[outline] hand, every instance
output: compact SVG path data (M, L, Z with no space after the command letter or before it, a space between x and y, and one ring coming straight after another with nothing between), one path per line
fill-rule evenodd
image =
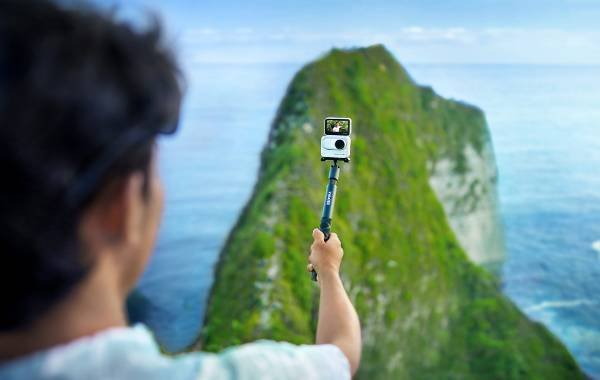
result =
M343 249L340 241L336 233L331 233L330 237L327 242L325 242L323 233L318 229L313 229L313 239L314 239L309 257L309 263L306 270L310 271L315 270L320 275L327 273L339 274L339 271L343 255Z

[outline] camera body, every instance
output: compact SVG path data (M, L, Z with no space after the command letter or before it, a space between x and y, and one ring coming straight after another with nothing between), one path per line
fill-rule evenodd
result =
M327 117L324 121L324 135L321 139L321 160L341 160L347 162L350 160L351 144L351 140L350 136L351 132L351 118L335 117Z

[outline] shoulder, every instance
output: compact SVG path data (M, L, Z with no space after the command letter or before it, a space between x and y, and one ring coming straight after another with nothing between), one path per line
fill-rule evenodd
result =
M270 379L350 379L350 369L348 361L341 351L335 345L294 345L286 342L259 341L230 348L218 354L211 355L203 354L203 363L199 379L207 379L215 375L214 371L217 369L228 372L238 379L249 379L253 378Z
M38 352L0 365L0 376L1 380L24 379L56 380L95 379L146 379L150 380L159 379L196 379L200 366L200 357L180 359L163 355L149 330L141 325L129 328L113 328L105 330L94 335L82 337L69 343Z

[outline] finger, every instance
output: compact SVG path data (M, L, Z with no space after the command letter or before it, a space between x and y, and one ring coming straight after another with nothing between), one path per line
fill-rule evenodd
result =
M341 242L337 234L338 233L331 233L331 234L330 238L328 242L331 241L336 242L337 245L341 247Z
M324 243L324 234L319 229L315 228L314 230L313 228L313 237L314 241L320 243Z

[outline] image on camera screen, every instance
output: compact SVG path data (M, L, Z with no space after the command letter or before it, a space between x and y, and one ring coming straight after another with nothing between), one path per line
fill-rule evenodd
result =
M328 119L325 123L325 134L330 135L349 135L349 120L339 119Z

